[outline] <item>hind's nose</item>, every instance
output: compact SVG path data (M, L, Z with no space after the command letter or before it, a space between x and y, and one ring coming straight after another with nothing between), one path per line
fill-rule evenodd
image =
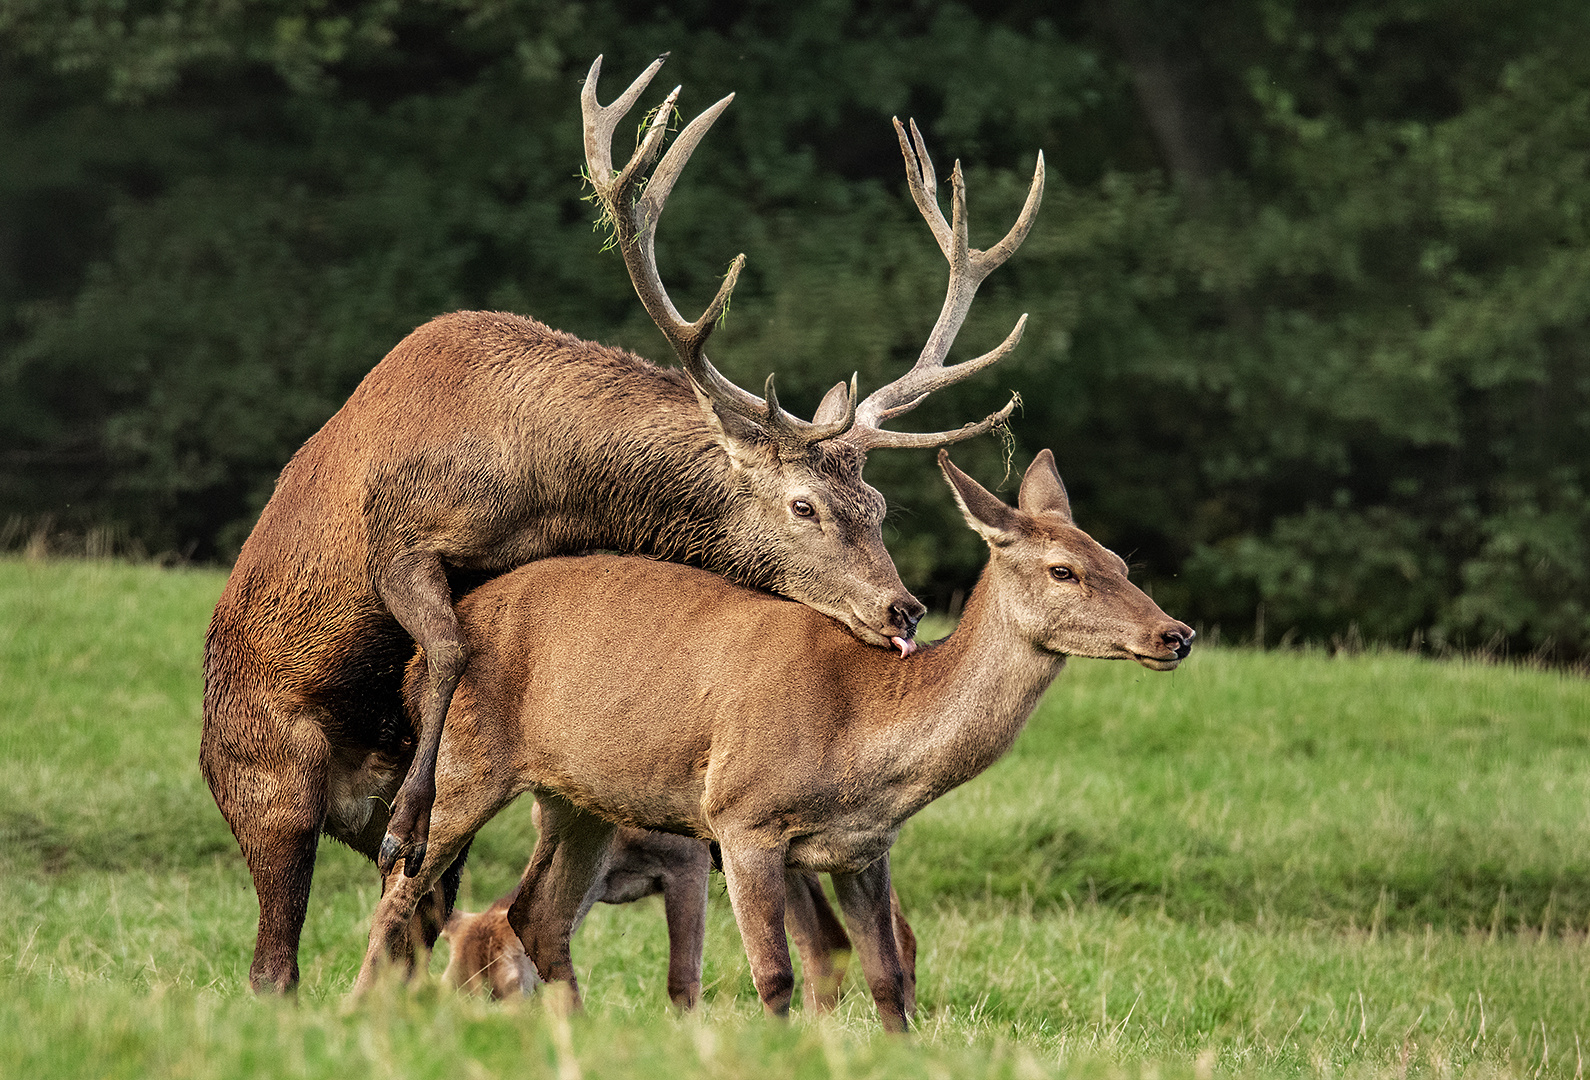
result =
M1196 632L1190 628L1183 626L1163 632L1160 638L1165 647L1173 650L1178 660L1183 659L1189 655Z

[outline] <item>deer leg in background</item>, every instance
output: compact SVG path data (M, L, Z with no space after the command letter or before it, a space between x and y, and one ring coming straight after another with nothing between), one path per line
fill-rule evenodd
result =
M413 962L418 967L423 968L453 910L472 837L444 873L435 887L419 901L409 928L410 943L413 947Z
M318 843L326 813L326 780L329 750L319 727L310 720L286 721L269 708L240 694L228 693L233 722L223 739L217 735L218 726L207 722L201 742L200 765L221 812L240 844L252 877L260 908L255 950L248 975L253 990L291 991L299 982L297 955L309 899ZM220 694L219 681L206 692Z
M681 1009L695 1008L700 996L711 858L706 843L700 842L700 858L671 869L664 886L664 902L670 949L667 990L671 1001Z
M544 982L567 982L574 1007L579 1008L580 997L570 954L570 937L605 888L605 871L616 826L577 807L557 795L537 794L541 828L537 843L508 911L508 921Z
M897 893L891 884L890 891L890 902L891 918L904 981L905 1012L907 1017L914 1017L917 1011L916 988L916 968L917 940L913 930L903 914Z
M728 893L759 996L768 1015L788 1017L794 980L785 927L785 847L781 844L758 844L754 838L718 837Z
M851 950L851 941L828 901L816 873L791 870L786 872L786 901L785 924L801 958L803 974L803 1005L809 1010L830 1011L836 1006Z
M831 877L883 1025L889 1031L903 1032L907 1030L904 975L892 917L888 858L886 854L860 872L851 874L833 873Z
M439 557L430 552L409 552L389 561L374 583L378 595L422 651L425 665L425 688L420 706L418 746L396 798L377 862L384 876L401 860L407 875L417 875L424 862L435 795L435 770L445 717L467 658L448 585Z

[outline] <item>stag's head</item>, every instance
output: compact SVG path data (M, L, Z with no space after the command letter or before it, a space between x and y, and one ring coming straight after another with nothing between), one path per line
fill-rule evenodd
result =
M1017 631L1038 648L1054 654L1110 659L1133 659L1152 670L1171 671L1189 654L1195 631L1165 614L1146 594L1128 580L1126 563L1077 527L1051 453L1046 449L1035 458L1023 478L1016 508L1007 505L958 469L941 449L938 461L969 525L988 541L992 554L984 577L1002 612L1015 623Z
M702 409L726 456L734 498L727 504L724 530L734 551L755 553L751 565L742 569L746 582L795 599L844 623L859 638L872 644L913 652L915 627L925 609L902 585L883 541L881 528L886 508L884 498L861 478L865 453L839 438L808 439L791 430L775 431L751 418L718 409L702 394Z
M946 367L944 361L982 280L1013 253L1029 231L1041 200L1044 171L1041 153L1026 204L1009 234L985 252L968 244L964 183L959 162L953 167L952 219L946 220L939 206L933 167L918 129L895 123L911 193L950 266L949 288L938 320L912 370L858 402L855 377L828 392L811 421L800 420L780 407L770 375L761 398L731 383L707 360L703 345L725 309L745 258L735 258L714 299L694 323L679 314L663 286L655 262L655 231L664 205L689 156L733 97L724 97L684 127L663 155L663 142L680 90L676 87L648 121L635 153L621 170L612 165L612 139L618 123L630 111L665 59L660 57L610 105L601 106L595 94L602 60L596 58L581 93L587 173L643 305L673 347L695 390L703 413L729 459L740 501L729 513L741 535L766 545L759 566L742 567L744 579L791 597L844 622L860 639L909 652L922 605L904 589L882 542L883 499L860 478L867 451L879 447L936 447L970 437L1005 422L1015 404L952 432L910 433L883 430L883 423L909 411L936 389L957 382L998 361L1015 347L1025 326L1025 314L1001 345L982 356Z

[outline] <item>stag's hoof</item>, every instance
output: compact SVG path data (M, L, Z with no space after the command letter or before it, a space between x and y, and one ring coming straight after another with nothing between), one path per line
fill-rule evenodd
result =
M390 832L386 832L378 855L378 866L383 876L390 874L399 860L403 860L405 877L416 877L420 872L428 845L424 842L412 846L403 844Z
M378 867L383 876L389 874L395 865L403 845L388 831L384 836L377 859Z
M423 864L427 848L426 842L410 846L402 843L389 831L384 837L378 856L378 866L383 876L391 873L399 860L403 859L405 876L414 877L418 875Z

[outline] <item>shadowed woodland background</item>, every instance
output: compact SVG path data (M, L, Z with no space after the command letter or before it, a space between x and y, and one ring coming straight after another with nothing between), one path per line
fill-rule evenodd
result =
M957 425L1021 392L1014 463L1052 446L1087 529L1130 560L1166 610L1230 636L1500 647L1574 661L1590 651L1590 8L1580 0L1334 0L1097 0L1093 4L900 2L588 3L523 0L0 0L0 548L43 542L225 562L237 549L287 458L401 336L436 313L473 306L510 310L671 361L582 200L578 87L593 56L606 54L603 99L611 99L657 52L673 52L647 103L681 82L686 118L732 90L738 95L673 193L657 242L663 274L683 311L700 310L734 253L750 259L712 357L748 388L777 370L784 403L808 415L824 388L858 370L864 393L909 366L938 312L946 269L907 194L889 116L917 118L943 178L957 156L968 171L973 245L991 244L1013 221L1040 147L1051 177L1039 223L1021 252L987 282L951 360L986 351L1029 311L1027 339L1005 363L907 418L916 429ZM982 564L981 544L959 523L927 452L878 451L867 473L895 508L887 538L906 583L936 607L952 606ZM957 451L957 460L984 482L1003 474L1002 447L989 438Z

